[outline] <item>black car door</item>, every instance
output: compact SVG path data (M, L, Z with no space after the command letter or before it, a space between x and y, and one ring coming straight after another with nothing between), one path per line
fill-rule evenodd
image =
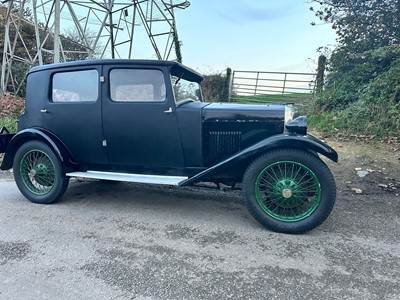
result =
M126 166L162 167L184 167L184 162L173 100L173 93L170 86L170 78L167 68L152 66L141 66L104 65L103 74L106 79L103 85L102 112L104 135L108 159L111 164Z
M35 115L40 116L38 124L40 127L50 131L60 139L66 146L72 154L73 158L79 163L84 165L103 164L107 164L107 158L105 150L102 145L103 139L101 116L101 95L100 80L101 66L93 66L70 68L61 68L50 71L50 91L40 104L35 104L36 110ZM41 74L39 72L32 75Z

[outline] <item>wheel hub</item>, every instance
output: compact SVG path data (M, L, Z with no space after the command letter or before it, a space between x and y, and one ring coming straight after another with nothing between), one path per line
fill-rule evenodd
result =
M282 192L282 196L286 199L287 199L291 198L293 194L291 190L289 189L284 189Z
M294 180L288 179L283 179L278 181L277 181L275 185L274 192L278 199L281 199L281 201L288 200L293 197L297 190L298 190L298 186L296 182Z
M48 172L48 168L47 165L46 165L42 163L41 163L37 165L35 169L35 173L38 174L44 174Z

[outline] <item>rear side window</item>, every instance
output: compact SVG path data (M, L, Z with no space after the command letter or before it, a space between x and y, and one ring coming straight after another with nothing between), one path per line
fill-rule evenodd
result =
M110 73L110 86L111 100L119 102L163 102L166 98L166 87L163 73L159 70L129 69L113 69Z
M53 75L52 86L52 102L86 102L95 101L98 99L99 85L99 75L97 70L84 70L80 71L62 72Z

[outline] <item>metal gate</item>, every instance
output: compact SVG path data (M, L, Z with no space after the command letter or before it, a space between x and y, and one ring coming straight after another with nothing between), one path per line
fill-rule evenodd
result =
M232 74L230 93L230 102L297 102L306 101L312 99L316 86L316 73L300 73L278 72L241 71L234 70Z

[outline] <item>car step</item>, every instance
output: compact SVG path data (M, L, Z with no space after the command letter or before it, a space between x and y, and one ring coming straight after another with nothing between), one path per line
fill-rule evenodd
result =
M189 178L188 177L172 176L150 175L137 174L123 173L107 172L95 171L88 171L84 172L75 172L67 173L66 176L73 177L85 178L106 180L119 181L140 183L144 183L166 185L172 185L177 186L181 182Z

